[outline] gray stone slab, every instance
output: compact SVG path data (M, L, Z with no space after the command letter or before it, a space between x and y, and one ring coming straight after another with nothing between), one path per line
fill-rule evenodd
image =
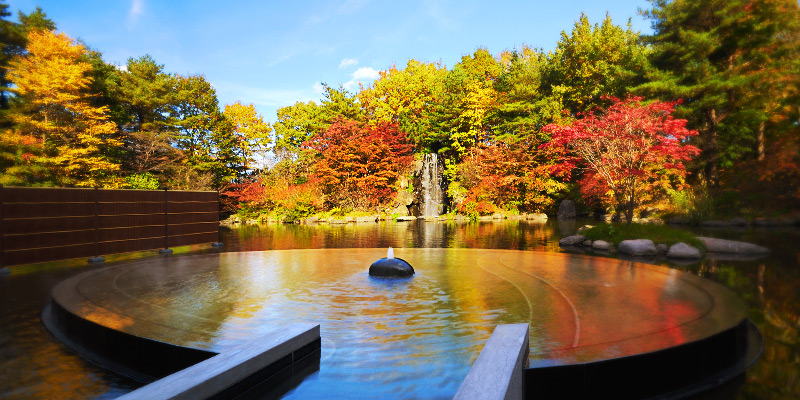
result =
M730 240L704 237L696 237L705 244L708 253L722 253L745 254L766 254L770 253L770 250L764 247L750 243Z
M496 327L456 394L453 400L481 400L498 399L511 400L522 399L523 393L523 373L528 363L529 341L529 327L527 323L522 324L500 325Z
M123 400L182 399L203 399L211 397L284 357L320 338L320 326L312 324L293 324L279 329L261 337L243 344L129 393L119 398Z

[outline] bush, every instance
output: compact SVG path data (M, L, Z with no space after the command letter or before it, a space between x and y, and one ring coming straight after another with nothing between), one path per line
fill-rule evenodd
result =
M134 174L125 177L125 188L131 189L150 190L158 190L160 185L158 179L149 172Z

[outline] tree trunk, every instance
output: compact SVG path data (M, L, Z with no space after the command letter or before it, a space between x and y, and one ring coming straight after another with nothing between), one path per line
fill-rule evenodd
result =
M716 109L711 108L707 113L708 131L703 152L706 165L705 166L705 180L709 185L714 187L718 186L717 165L718 156L717 133L718 122L717 120Z
M627 223L629 226L632 222L635 204L635 188L634 190L635 185L631 188L629 196L627 201L626 208L626 215Z
M765 128L765 122L761 121L759 124L757 136L757 158L759 161L763 161L765 157L765 136L764 132Z

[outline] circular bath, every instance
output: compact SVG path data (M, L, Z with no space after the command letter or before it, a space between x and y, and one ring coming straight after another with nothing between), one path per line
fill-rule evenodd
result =
M112 266L71 277L54 288L52 305L44 320L55 334L78 351L93 353L119 371L135 371L165 363L154 359L169 352L158 348L150 354L135 343L137 339L195 352L171 358L202 359L294 321L321 324L322 350L320 369L288 393L286 398L451 398L497 324L530 323L530 367L526 374L527 392L551 393L555 386L609 386L613 375L627 374L626 382L644 371L653 379L673 381L661 388L630 389L637 397L648 391L687 393L698 390L722 373L729 378L743 372L754 356L744 356L754 338L743 303L731 291L711 281L671 269L627 261L566 254L508 250L464 249L396 249L396 254L415 266L416 276L408 281L370 278L365 267L385 254L385 249L318 249L227 253L155 259ZM143 379L169 371L143 371ZM137 359L122 353L133 348Z

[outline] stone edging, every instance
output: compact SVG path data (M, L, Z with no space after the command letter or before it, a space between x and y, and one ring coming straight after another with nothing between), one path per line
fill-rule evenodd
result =
M703 257L703 251L697 248L682 242L668 246L664 244L655 244L651 239L635 239L621 241L616 250L622 254L637 256L664 256L675 259L699 259ZM706 255L764 256L769 254L770 250L764 247L750 243L738 241L704 237L696 237L706 245ZM565 237L559 240L559 246L563 248L574 248L591 249L596 252L609 254L615 251L611 243L601 240L592 241L579 234Z

